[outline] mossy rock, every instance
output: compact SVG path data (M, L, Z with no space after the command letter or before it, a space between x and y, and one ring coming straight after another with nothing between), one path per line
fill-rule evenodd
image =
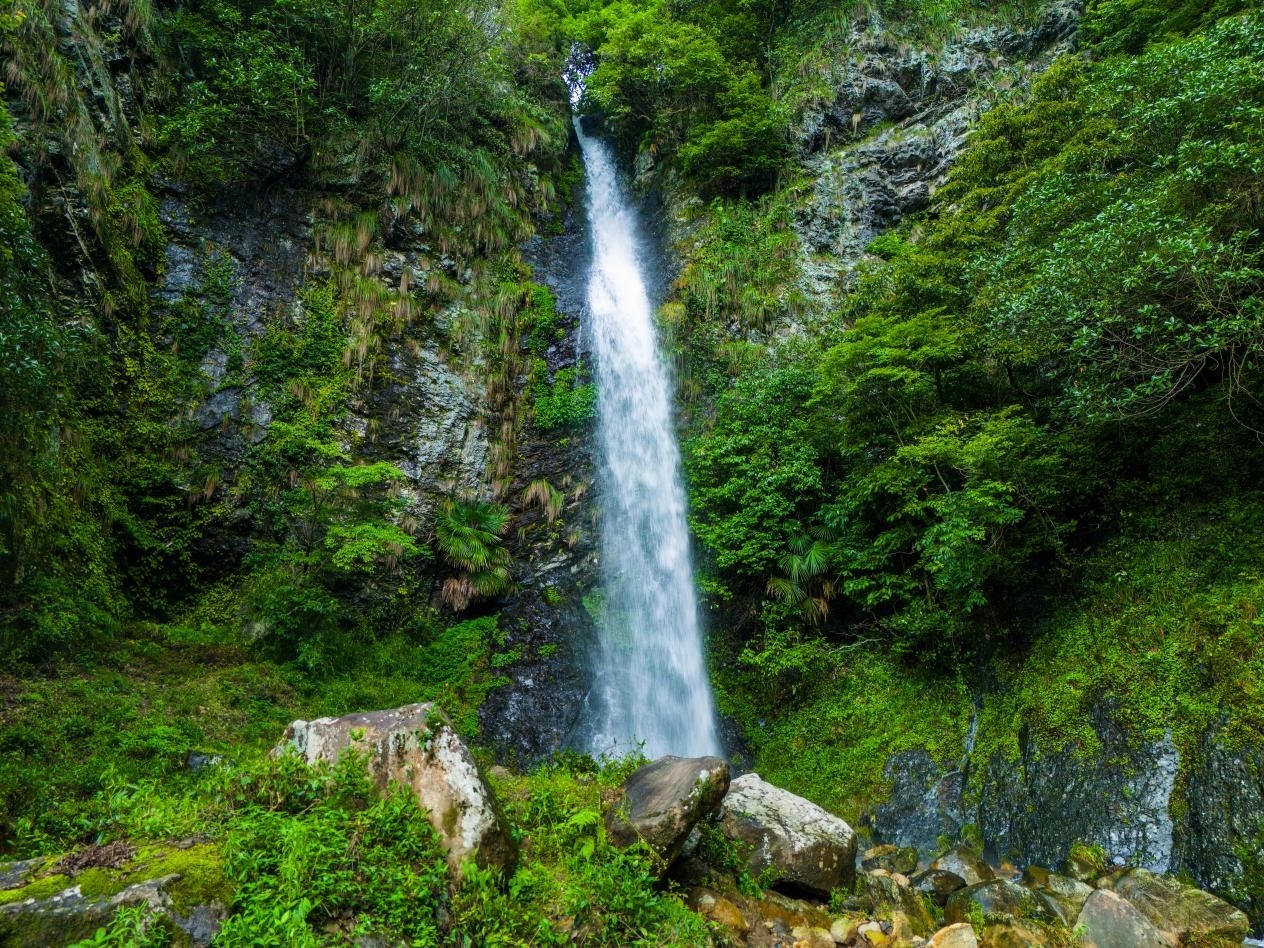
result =
M92 936L99 928L104 928L121 908L138 905L151 908L158 923L169 929L173 946L208 945L234 893L225 875L222 848L213 842L184 845L166 843L143 845L119 868L91 867L73 874L57 871L61 859L51 858L29 871L22 886L0 892L0 942L14 948L67 945Z

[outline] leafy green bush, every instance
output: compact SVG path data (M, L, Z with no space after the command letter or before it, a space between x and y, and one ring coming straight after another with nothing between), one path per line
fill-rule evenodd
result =
M581 425L595 417L597 396L595 384L579 382L579 369L565 368L557 371L551 384L541 381L534 389L533 410L536 423L541 429L548 430L564 429Z
M330 927L342 931L342 939L381 937L404 938L413 945L439 945L440 915L447 900L447 864L434 831L422 815L415 797L403 790L379 797L371 787L363 764L351 757L344 759L313 795L307 782L295 780L265 801L242 808L234 815L226 838L227 873L237 888L232 913L216 938L217 946L253 946L270 941L293 946L326 944Z

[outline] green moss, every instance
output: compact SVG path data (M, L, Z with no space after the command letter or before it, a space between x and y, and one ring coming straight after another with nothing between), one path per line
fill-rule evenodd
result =
M765 779L794 791L855 822L864 810L883 799L889 789L882 771L887 757L897 751L922 748L944 766L953 763L961 753L973 703L965 684L920 672L879 654L854 651L836 665L819 671L820 679L803 685L799 696L785 704L785 712L758 723L766 713L750 706L744 696L761 693L755 679L763 680L765 692L768 676L730 669L717 674L720 709L739 718L755 752L755 768Z
M91 869L77 876L75 880L87 898L109 897L133 885L149 880L174 875L181 877L169 889L175 908L184 912L195 906L216 902L227 905L231 901L233 888L226 876L223 849L219 843L201 843L184 849L162 844L143 847L126 867L116 870Z
M0 904L7 904L25 901L29 899L41 900L53 896L76 883L66 874L55 874L35 879L21 888L0 891Z

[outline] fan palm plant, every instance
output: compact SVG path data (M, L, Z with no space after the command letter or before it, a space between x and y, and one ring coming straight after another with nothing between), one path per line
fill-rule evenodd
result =
M435 534L438 547L444 558L461 573L445 581L440 598L456 612L464 611L475 599L504 594L512 588L509 553L503 546L502 538L509 525L509 512L498 504L476 501L471 502L448 499L442 504L436 520Z
M799 609L809 624L818 625L827 617L830 602L836 594L836 587L828 574L832 557L831 545L824 537L801 533L790 539L787 552L779 558L778 564L784 575L771 577L767 584L767 593L773 598Z

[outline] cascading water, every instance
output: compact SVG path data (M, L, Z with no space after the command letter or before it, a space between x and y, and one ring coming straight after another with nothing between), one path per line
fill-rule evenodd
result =
M588 733L591 750L600 753L628 752L642 742L647 756L719 754L712 694L705 664L692 567L679 453L673 429L668 374L659 352L638 242L636 217L621 190L616 167L606 144L587 135L577 120L576 127L587 173L589 222L593 253L588 279L589 331L597 375L602 488L602 549L606 597L595 664Z

